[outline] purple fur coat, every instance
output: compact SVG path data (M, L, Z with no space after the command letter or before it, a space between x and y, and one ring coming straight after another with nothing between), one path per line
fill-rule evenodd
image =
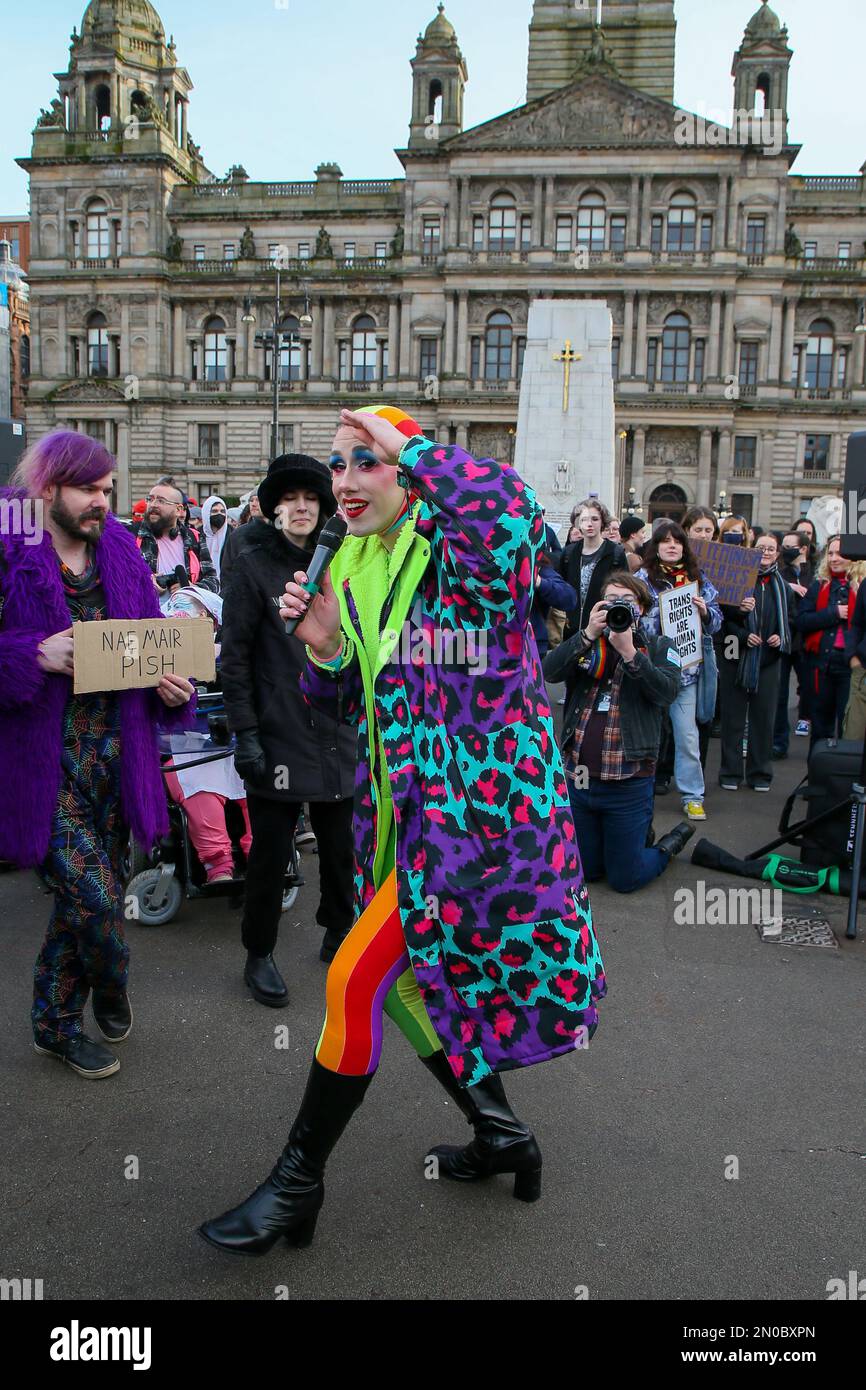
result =
M69 677L42 672L37 662L37 648L42 639L71 627L55 549L47 532L38 545L26 545L20 536L0 536L0 839L0 856L22 867L34 867L45 857L61 779L63 712L73 685ZM154 690L130 690L119 695L121 719L121 801L124 818L139 844L149 847L168 827L166 799L158 757L157 724L169 729L189 728L194 718L194 702L169 711ZM129 532L111 516L95 552L110 619L135 619L161 616L151 575ZM2 488L0 497L22 496Z

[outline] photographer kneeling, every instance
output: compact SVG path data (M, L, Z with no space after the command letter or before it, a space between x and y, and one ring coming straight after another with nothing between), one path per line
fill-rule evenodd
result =
M680 852L694 832L688 821L679 824L652 847L647 847L652 822L655 772L663 715L679 694L681 662L669 637L644 634L639 622L653 604L646 586L627 572L615 572L606 581L601 600L592 609L585 627L548 654L542 666L547 682L567 681L562 748L578 845L587 881L606 879L616 892L631 893L664 872L672 856Z

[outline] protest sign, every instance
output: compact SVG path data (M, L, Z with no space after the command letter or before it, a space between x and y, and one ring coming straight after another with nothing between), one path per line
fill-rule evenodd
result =
M167 674L210 681L215 679L214 629L211 619L174 618L164 619L89 621L73 624L74 689L76 694L153 687Z
M691 547L700 568L718 591L718 601L723 604L738 606L744 598L751 594L756 581L760 565L760 555L758 551L746 547L708 541L692 540Z
M703 659L701 617L692 602L692 598L699 595L699 584L693 582L659 593L659 607L662 632L672 640L681 658L683 670L699 664Z

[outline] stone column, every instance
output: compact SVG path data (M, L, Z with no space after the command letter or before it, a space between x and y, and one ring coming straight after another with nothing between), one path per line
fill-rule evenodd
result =
M643 185L641 211L640 242L640 247L646 250L650 248L651 231L652 174L643 175L642 181Z
M325 378L335 379L335 310L334 301L329 298L324 301L323 320L323 346L322 373Z
M729 483L732 460L732 431L726 428L721 430L720 434L718 458L718 475L717 484L720 493L723 489L729 493Z
M779 372L782 341L783 300L775 300L772 306L771 323L769 343L769 358L765 378L769 382L776 383L782 379Z
M700 438L697 485L697 505L710 506L710 486L712 443L712 429L705 428L700 431Z
M852 356L849 385L855 389L863 386L864 378L864 360L866 360L866 333L855 333ZM793 317L793 306L791 312Z
M734 374L735 339L734 330L734 315L735 299L734 292L729 292L726 297L722 351L722 375L726 378Z
M157 306L155 301L151 300L148 304L148 323L147 366L147 372L150 377L156 376L159 371Z
M782 340L782 355L780 367L780 383L786 385L791 383L796 321L796 299L789 296L785 302L785 319Z
M324 308L323 301L319 299L317 311L314 316L314 322L312 344L311 376L313 380L321 380L323 373L324 332Z
M534 180L533 232L533 244L539 246L543 244L543 184L541 176L536 176Z
M456 443L458 447L468 452L469 446L469 426L466 424L458 424L456 430Z
M542 244L546 249L552 249L554 244L554 216L555 180L553 176L547 176L545 180L545 194L544 217Z
M726 232L728 212L728 180L725 174L719 176L718 185L718 200L714 241L716 251L726 248L727 243Z
M626 290L624 296L624 317L622 351L621 374L627 378L631 378L634 374L634 315L636 292L631 290Z
M638 505L643 506L643 496L645 485L645 479L644 475L645 463L646 428L642 427L636 427L634 433L632 457L631 484L634 488Z
M389 304L388 347L388 360L389 364L388 379L394 379L397 375L400 334L400 301L395 297L390 299Z
M130 315L129 313L129 301L125 297L121 302L119 370L119 375L124 379L131 371Z
M445 290L445 308L446 312L445 331L444 354L442 370L443 374L452 374L454 370L455 309L453 293L449 290Z
M86 85L83 76L79 78L78 91L78 120L77 127L78 131L85 131L87 126Z
M459 179L460 199L460 205L458 235L458 244L461 249L468 249L470 242L470 231L471 227L469 207L470 197L470 179L464 176Z
M119 254L123 256L129 256L131 249L129 205L129 190L125 188L122 192L121 231Z
M401 298L401 325L399 363L399 374L401 379L407 379L411 377L412 369L411 355L412 345L411 319L412 315L412 293L402 293Z
M713 292L711 300L711 310L707 373L710 380L718 379L720 358L719 348L721 315L721 296L719 292Z
M130 429L128 420L118 420L117 425L117 503L120 514L128 515L131 508L130 449Z
M632 173L630 183L628 224L626 245L629 250L637 249L639 241L640 176L636 173Z
M758 517L770 517L772 512L774 461L776 431L759 432L756 453L756 479L759 485L758 502Z
M58 376L62 379L69 377L71 373L69 334L67 319L67 306L64 298L60 298L58 302ZM87 356L86 333L82 332L79 336L84 339L80 349L83 355L80 367L83 376L87 374Z
M638 316L635 349L635 360L636 364L634 375L641 380L646 379L647 367L647 329L648 307L648 294L644 291L637 291Z
M461 290L458 297L457 341L455 370L458 377L468 377L469 373L468 350L468 291Z
M238 377L248 377L250 369L248 342L248 326L242 322L243 314L243 305L237 305L236 310L235 339L236 343L236 368Z

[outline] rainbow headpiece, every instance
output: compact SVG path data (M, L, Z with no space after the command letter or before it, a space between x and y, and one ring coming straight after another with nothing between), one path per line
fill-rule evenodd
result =
M404 411L396 407L386 405L362 407L355 413L362 414L371 414L381 416L391 423L408 438L418 435L422 435L423 431L418 423Z

